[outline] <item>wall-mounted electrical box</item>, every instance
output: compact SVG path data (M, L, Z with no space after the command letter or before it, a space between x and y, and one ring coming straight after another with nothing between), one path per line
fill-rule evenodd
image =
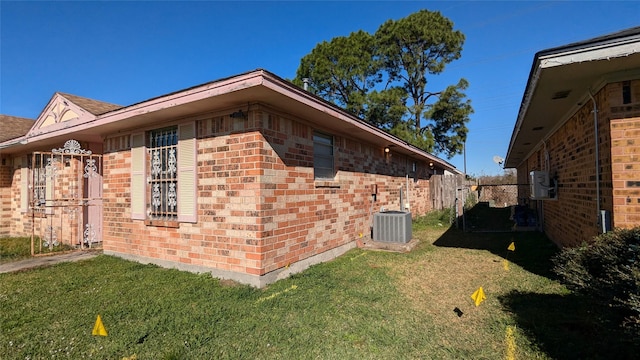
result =
M557 189L557 182L553 179L549 177L549 173L546 171L530 171L530 193L531 199L536 200L545 200L556 199Z

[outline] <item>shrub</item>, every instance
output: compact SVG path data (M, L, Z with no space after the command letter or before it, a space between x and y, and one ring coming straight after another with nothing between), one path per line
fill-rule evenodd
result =
M640 333L640 227L630 229L621 229L594 237L593 243L583 245L576 248L568 248L563 250L553 259L554 265L554 272L559 275L562 282L571 290L589 297L601 306L605 306L619 310L624 325L636 333Z

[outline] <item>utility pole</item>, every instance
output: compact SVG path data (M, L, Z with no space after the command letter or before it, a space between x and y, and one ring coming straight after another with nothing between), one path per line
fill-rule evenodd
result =
M464 172L465 176L467 175L466 160L466 142L467 141L463 142L463 160Z

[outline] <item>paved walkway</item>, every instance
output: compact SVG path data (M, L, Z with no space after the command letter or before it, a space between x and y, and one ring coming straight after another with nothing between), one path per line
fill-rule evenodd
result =
M6 273L13 272L35 268L49 266L63 262L72 262L94 258L95 257L102 253L102 251L96 250L86 250L84 251L74 251L57 255L38 256L23 260L1 264L0 265L0 273Z

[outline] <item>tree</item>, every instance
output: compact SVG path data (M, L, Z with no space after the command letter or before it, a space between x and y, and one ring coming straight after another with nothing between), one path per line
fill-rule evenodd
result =
M462 153L468 130L466 126L470 115L473 111L470 100L465 100L465 96L462 91L468 87L468 83L465 79L461 79L457 85L448 87L439 94L439 100L433 104L427 105L427 109L425 113L425 118L431 120L432 124L426 127L434 138L435 148L436 152L444 153L450 158L457 154ZM424 131L425 127L419 130Z
M462 152L468 130L466 125L473 110L463 91L468 87L468 82L464 79L442 91L435 92L427 91L428 75L437 75L444 71L446 64L460 58L465 36L459 31L453 31L453 23L438 12L422 10L397 21L389 20L379 27L375 35L378 45L378 49L389 77L393 80L400 81L412 100L412 105L407 108L417 138L432 138L434 148L425 150L443 153L450 157ZM423 118L428 121L423 124ZM438 99L430 103L433 98Z
M373 36L363 31L351 33L348 37L337 37L328 42L324 41L318 44L311 53L303 57L293 82L300 85L305 78L309 80L310 91L327 100L336 103L359 117L365 117L365 107L367 94L381 81L380 64L375 58L375 42Z
M365 113L364 117L368 122L377 127L385 130L390 131L403 123L402 119L406 112L406 107L407 95L405 90L400 87L392 87L381 91L373 90L366 95Z
M469 86L465 79L440 91L427 91L427 76L440 74L448 63L460 58L464 36L461 32L453 30L453 23L438 12L422 10L397 21L390 20L381 25L374 35L361 31L318 44L311 53L302 59L294 83L301 84L303 78L308 78L313 92L322 97L337 104L375 126L385 130L426 151L443 153L450 157L462 152L468 129L466 125L473 110L463 91Z

